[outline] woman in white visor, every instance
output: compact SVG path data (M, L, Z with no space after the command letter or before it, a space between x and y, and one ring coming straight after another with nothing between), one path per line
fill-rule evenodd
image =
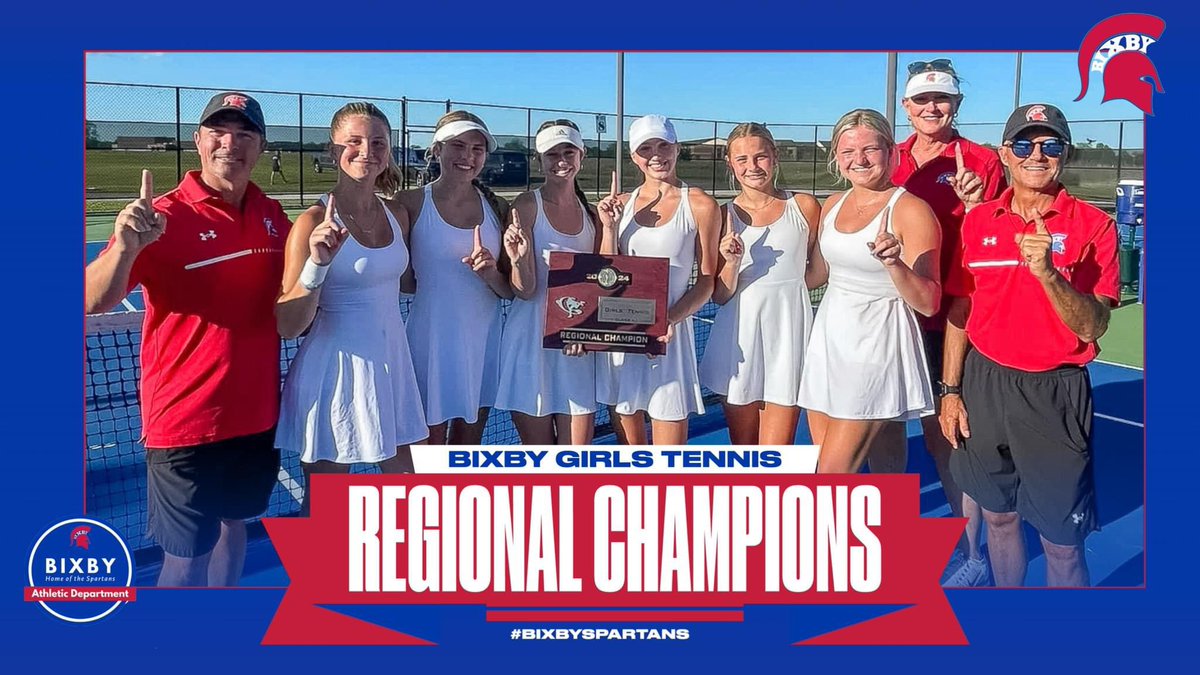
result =
M440 161L439 179L422 188L401 193L399 198L412 220L412 263L415 279L415 292L406 332L429 426L429 444L480 445L489 410L494 402L497 389L501 327L500 298L512 298L507 265L501 250L501 223L507 221L508 204L477 180L489 153L496 149L496 142L480 118L466 111L452 111L441 117L435 128L431 152Z
M514 199L511 222L503 237L505 255L511 262L510 282L516 297L510 306L501 343L500 382L495 407L509 411L524 444L588 444L592 441L596 403L594 354L586 353L580 344L570 345L562 351L542 348L546 313L548 264L551 251L596 253L595 214L576 180L587 151L577 125L566 118L544 122L537 131L535 143L545 178L543 186Z

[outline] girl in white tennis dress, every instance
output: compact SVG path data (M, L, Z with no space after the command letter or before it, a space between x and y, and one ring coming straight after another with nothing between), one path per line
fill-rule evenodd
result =
M568 356L560 350L542 348L547 297L548 262L551 251L590 253L594 251L595 230L591 219L583 205L578 203L578 234L564 234L551 224L545 211L541 189L531 192L536 202L536 219L531 229L536 290L530 300L514 299L509 309L501 344L500 384L495 407L534 417L543 417L552 415L591 416L596 409L594 353ZM557 442L566 443L569 439L559 438ZM533 443L522 436L524 442Z
M382 462L396 455L397 447L422 441L428 434L399 305L399 279L410 263L401 228L387 206L382 207L393 234L392 244L380 249L365 247L349 236L329 265L318 302L319 310L292 363L284 386L276 442L281 449L299 451L301 462L331 461L341 464ZM335 207L333 222L346 227Z
M614 406L619 441L638 445L646 442L643 413L650 416L654 444L684 444L687 440L687 417L704 410L697 368L695 339L691 316L711 297L720 229L720 211L715 201L701 190L692 190L676 176L678 148L674 125L662 115L649 115L635 120L630 129L630 148L633 160L643 174L645 182L626 199L617 193L615 178L610 194L597 205L603 222L601 250L627 255L666 258L669 262L667 315L673 331L663 356L651 359L642 354L609 352L597 357L597 401ZM677 203L670 215L659 213L665 196L668 204ZM657 221L652 225L640 225L635 218L641 208L644 218ZM658 192L638 204L643 190Z
M501 371L497 407L510 411L523 444L590 444L594 432L595 392L595 356L576 344L561 350L543 348L548 291L549 259L552 252L594 253L596 249L596 229L586 199L576 179L587 151L577 125L567 119L545 121L539 128L534 142L547 180L542 188L516 197L512 211L512 221L504 236L505 254L512 267L510 279L515 297L510 306L501 343Z
M721 396L733 444L793 444L800 415L798 396L805 349L812 324L812 309L806 282L808 251L816 239L809 222L819 219L820 206L812 196L783 192L774 187L777 152L773 137L763 124L749 123L737 125L727 140L727 161L742 190L735 200L725 205L727 230L723 235L720 249L722 254L713 300L722 304L715 317L699 370L701 383ZM757 221L749 225L740 217L746 207L755 209L747 212Z
M276 433L276 446L299 455L306 478L301 514L308 513L310 477L313 473L346 473L354 462L376 463L385 472L411 472L414 468L409 445L422 442L428 434L400 308L400 290L409 267L407 219L402 220L375 193L391 196L400 188L400 173L391 160L391 130L385 115L373 103L356 102L345 105L332 117L330 142L338 168L338 182L330 195L298 217L287 244L283 291L275 307L280 335L292 339L309 330L291 364L282 393L280 418Z
M727 399L733 405L768 402L783 406L797 406L801 370L811 324L812 306L804 280L807 257L808 223L789 192L782 216L773 223L752 227L742 222L734 208L730 216L734 230L741 238L746 254L741 261L737 292L716 314L700 368L701 383Z
M674 326L675 333L664 355L651 360L642 354L611 352L602 355L597 362L597 400L615 407L617 413L627 416L644 410L653 420L674 421L685 420L691 413L704 414L704 408L699 379L692 317L688 316ZM682 184L679 207L668 221L653 227L640 226L634 220L634 208L625 208L619 226L619 252L625 255L667 258L670 264L669 273L668 305L675 305L687 290L695 262L697 227L688 198L689 186ZM630 195L629 204L635 204L641 187Z
M840 419L904 421L934 413L931 381L922 345L921 329L915 312L903 301L891 277L866 245L875 240L883 216L889 216L888 231L894 232L889 214L906 190L898 188L888 201L883 211L853 235L839 232L834 224L849 195L838 202L825 218L820 238L821 252L829 267L829 284L816 316L801 387L800 401L804 407Z
M499 297L460 260L474 247L474 230L452 226L441 217L434 203L431 185L424 188L424 199L419 216L413 226L413 262L417 285L407 324L414 364L428 424L435 425L457 418L476 423L480 408L489 408L494 404L498 382L499 353L502 321ZM479 195L484 217L479 232L483 246L490 251L500 251L500 227L495 214L483 196Z
M432 147L442 170L436 183L400 194L400 201L414 218L411 246L416 289L406 328L430 434L430 444L480 444L490 407L494 404L498 384L499 354L502 321L501 298L512 298L512 291L494 256L502 256L500 221L508 206L477 180L489 152L495 150L497 144L479 118L468 112L455 110L441 117L435 128Z
M925 202L890 183L895 144L889 122L875 110L856 110L844 115L834 127L829 162L852 187L844 193L834 195L827 201L812 265L828 273L828 287L818 309L806 354L799 401L806 410L814 442L821 446L817 472L857 472L871 454L873 471L904 471L907 443L900 422L934 413L934 400L916 312L929 316L937 312L941 295L939 261L940 230L933 212Z

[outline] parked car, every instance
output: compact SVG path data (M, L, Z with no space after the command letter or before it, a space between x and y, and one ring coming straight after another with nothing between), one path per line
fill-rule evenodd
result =
M527 154L522 150L514 150L500 149L488 155L484 168L480 175L480 181L489 186L523 186L527 185L529 168Z
M524 151L502 149L489 154L479 178L486 186L526 186L528 178L528 159ZM440 174L440 164L437 159L425 160L425 150L409 148L407 168L410 184L420 186L436 180ZM404 166L400 160L399 149L394 149L397 166ZM326 162L326 168L333 169L332 162ZM316 158L314 158L314 170L320 171L316 169Z

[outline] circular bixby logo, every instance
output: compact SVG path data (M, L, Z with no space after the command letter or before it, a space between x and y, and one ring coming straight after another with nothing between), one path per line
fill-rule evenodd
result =
M98 620L110 614L123 604L136 599L136 589L132 588L134 575L132 559L128 546L112 527L97 520L85 518L72 518L50 527L37 540L30 555L25 601L38 603L53 616L68 622L83 623Z

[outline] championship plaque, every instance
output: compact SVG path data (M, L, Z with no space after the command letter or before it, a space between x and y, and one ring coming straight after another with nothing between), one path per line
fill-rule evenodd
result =
M552 251L549 258L544 348L561 349L568 343L581 343L590 351L616 351L665 355L666 345L658 340L667 331L669 261L665 258L575 253Z

